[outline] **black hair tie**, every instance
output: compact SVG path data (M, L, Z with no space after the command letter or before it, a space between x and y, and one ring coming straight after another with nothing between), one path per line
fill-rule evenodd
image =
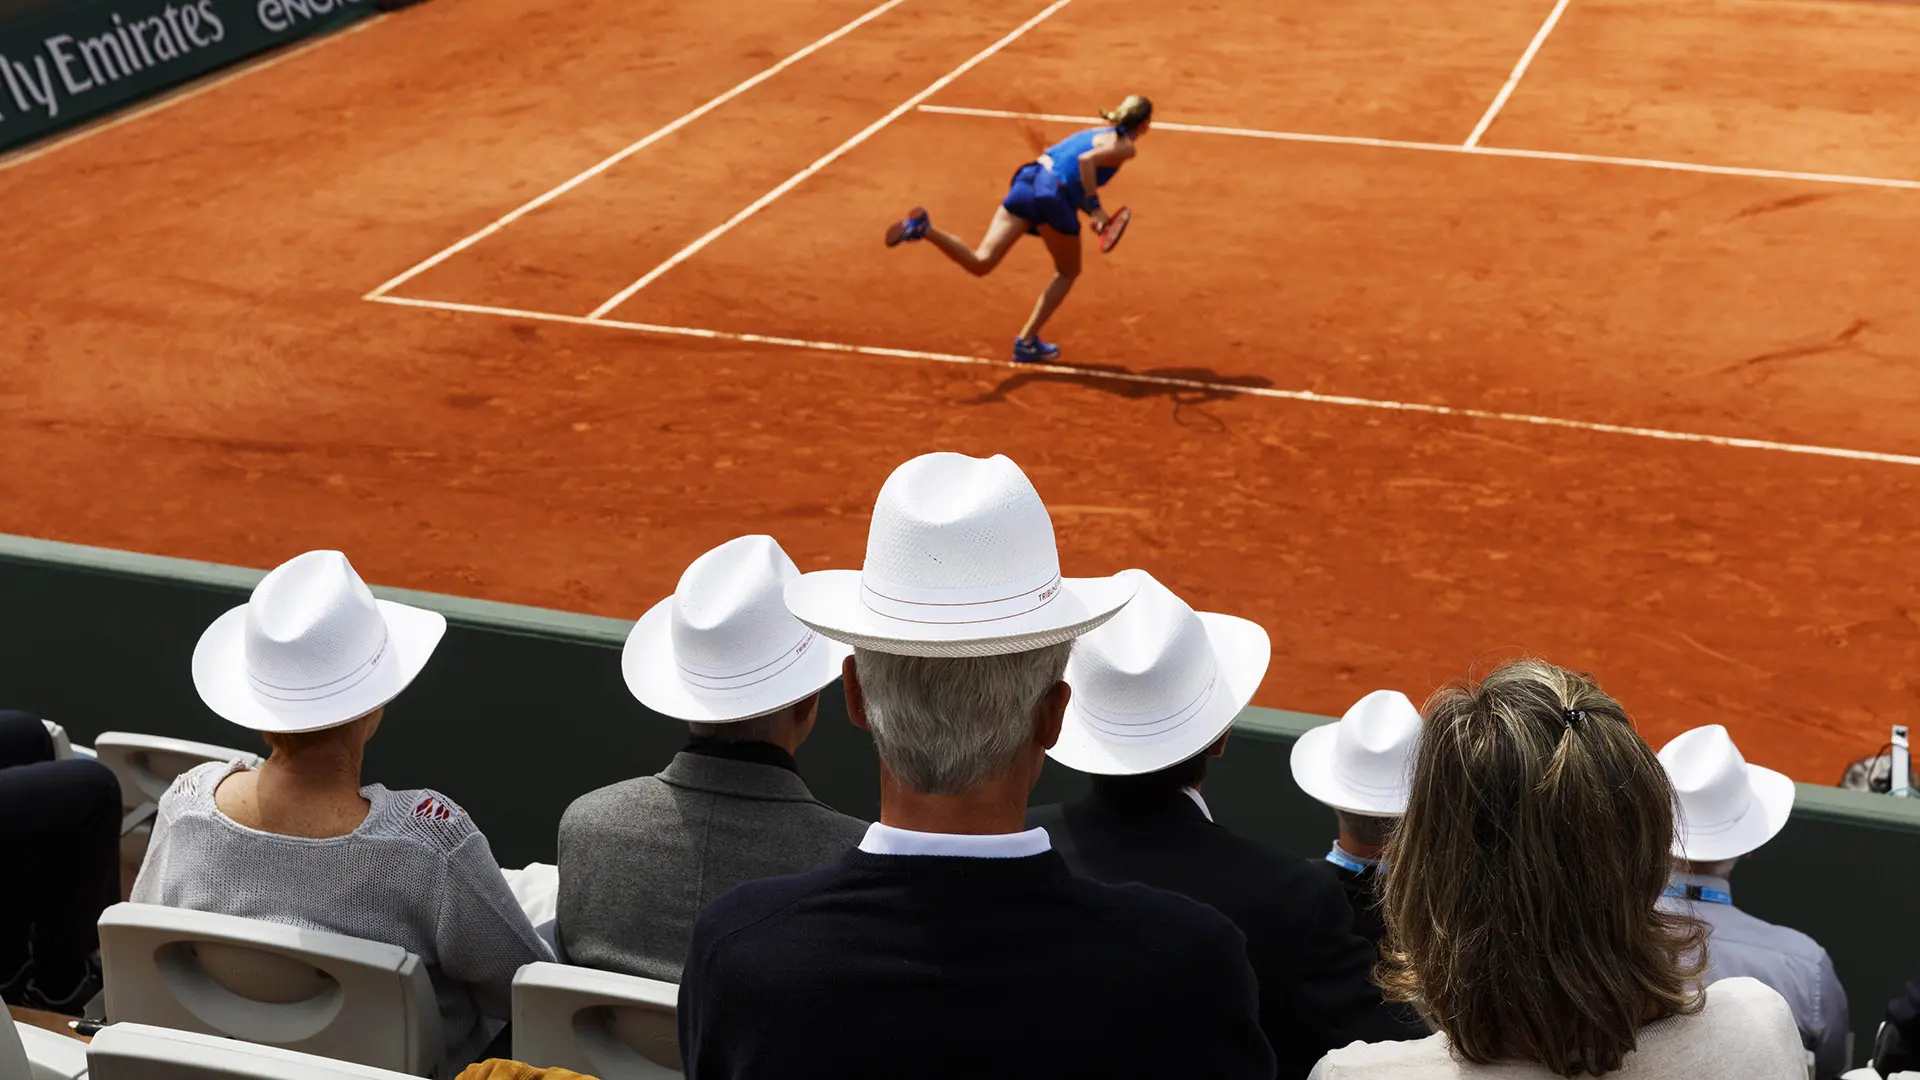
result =
M1571 708L1567 708L1562 710L1562 718L1568 730L1576 730L1587 718L1585 710Z

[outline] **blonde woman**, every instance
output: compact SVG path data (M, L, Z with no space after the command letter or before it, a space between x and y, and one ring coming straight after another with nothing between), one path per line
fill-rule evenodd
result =
M1059 348L1038 338L1041 328L1065 298L1081 268L1080 213L1086 212L1098 233L1106 229L1109 219L1097 193L1137 151L1137 140L1151 128L1152 104L1146 97L1130 94L1116 109L1100 113L1110 125L1078 131L1015 171L1009 189L978 248L970 246L954 234L933 226L925 208L917 208L888 228L885 239L887 247L928 238L945 255L977 277L991 273L1023 233L1040 235L1053 259L1057 273L1041 295L1013 347L1014 362L1049 362L1059 358Z
M1666 774L1621 707L1588 677L1535 659L1504 665L1478 684L1444 688L1428 701L1405 815L1386 853L1385 909L1388 935L1379 976L1390 999L1412 1002L1438 1033L1422 1041L1352 1045L1323 1057L1310 1080L1500 1077L1504 1080L1585 1075L1805 1080L1807 1058L1790 1012L1780 995L1751 979L1730 979L1694 990L1705 938L1699 922L1656 906L1667 881L1676 802Z

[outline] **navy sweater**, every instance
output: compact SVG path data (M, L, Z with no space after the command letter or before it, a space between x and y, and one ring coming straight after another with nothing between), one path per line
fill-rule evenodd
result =
M679 1039L689 1080L815 1077L934 1080L947 1077L1268 1078L1276 1065L1258 1023L1256 989L1241 933L1215 910L1177 895L1139 885L1107 885L1074 875L1055 852L1013 859L875 855L855 850L841 861L808 873L745 884L714 900L697 919L679 998Z

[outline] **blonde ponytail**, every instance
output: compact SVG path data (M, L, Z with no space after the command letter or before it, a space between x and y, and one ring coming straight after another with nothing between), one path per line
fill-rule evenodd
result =
M1149 99L1139 94L1130 94L1122 101L1119 106L1112 110L1102 110L1099 115L1117 128L1121 133L1129 136L1151 119L1153 107Z

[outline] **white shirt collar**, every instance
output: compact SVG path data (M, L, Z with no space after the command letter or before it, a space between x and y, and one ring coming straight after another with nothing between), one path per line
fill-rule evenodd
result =
M1210 822L1214 821L1209 807L1199 791L1192 787L1184 787L1183 791L1201 811L1203 815Z
M988 858L1023 858L1051 851L1050 839L1045 829L1037 828L1010 834L953 834L922 832L895 828L876 822L872 823L858 846L862 852L884 855L919 855Z
M1333 841L1333 851L1354 863L1367 867L1380 866L1380 860L1376 858L1369 858L1355 855L1343 848L1337 838Z

